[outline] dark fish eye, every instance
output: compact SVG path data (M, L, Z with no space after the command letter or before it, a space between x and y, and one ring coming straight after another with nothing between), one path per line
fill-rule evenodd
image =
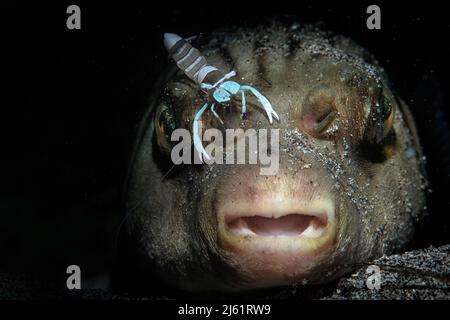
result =
M392 131L394 122L396 105L394 96L389 89L385 88L378 98L376 104L373 108L368 120L367 128L365 136L368 141L378 144L382 142L389 134Z
M384 161L394 155L396 151L396 137L393 126L395 117L396 104L396 100L390 89L384 88L378 99L376 104L373 108L368 121L364 138L360 145L361 154L372 162L379 163Z
M174 114L172 109L167 102L163 101L156 110L154 118L154 122L156 138L156 141L159 148L163 153L170 153L171 149L171 137L172 133L175 129L176 125Z

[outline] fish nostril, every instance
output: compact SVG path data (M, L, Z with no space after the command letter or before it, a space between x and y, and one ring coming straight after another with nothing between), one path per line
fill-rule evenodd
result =
M329 127L333 122L337 115L337 111L331 106L318 106L305 111L301 116L301 126L304 131L308 134L314 137L319 138Z
M335 90L333 87L326 84L320 84L309 91L305 97L300 109L300 113L298 114L299 124L299 128L312 137L320 139L330 139L331 136L327 130L336 118L338 114L336 106L337 104L337 95Z

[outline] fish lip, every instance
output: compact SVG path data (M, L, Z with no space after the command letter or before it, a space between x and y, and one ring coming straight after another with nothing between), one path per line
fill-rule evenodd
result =
M218 216L218 244L228 255L231 267L246 280L246 288L260 288L291 284L300 281L309 280L322 265L327 263L334 250L337 234L336 230L338 225L335 216L335 206L334 199L330 196L307 201L294 198L271 198L256 202L239 200L238 202L232 202L219 207L217 212ZM227 221L241 217L250 217L257 213L262 214L267 217L274 216L280 218L293 213L302 213L306 216L317 217L327 222L321 233L311 233L314 235L280 235L240 234L228 228Z
M332 233L335 228L335 211L333 198L324 198L316 199L307 202L292 198L288 198L268 199L264 201L253 202L244 200L226 204L218 210L218 221L219 233L224 240L233 240L244 237L245 241L244 245L249 245L253 242L261 243L267 240L270 248L270 241L283 240L296 241L298 245L296 249L299 250L306 249L305 245L302 246L302 240L317 240ZM282 220L290 219L290 221L309 220L305 228L299 228L298 233L270 233L270 230L265 234L257 232L245 223L252 221L250 219L262 221L265 226L270 229L271 224L275 225ZM316 228L318 232L304 232L309 229ZM236 223L242 221L241 226L233 227ZM248 232L241 232L246 228ZM284 249L280 244L279 249Z
M297 212L291 213L286 212L285 214L280 214L274 215L268 214L261 214L237 216L225 216L225 225L229 232L244 234L247 236L262 237L289 237L293 238L300 237L319 237L324 231L328 223L328 217L326 213Z

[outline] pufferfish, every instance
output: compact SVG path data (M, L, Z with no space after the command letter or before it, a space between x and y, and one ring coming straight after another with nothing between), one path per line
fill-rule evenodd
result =
M209 112L202 115L205 128L217 128L221 119L227 128L259 129L276 128L280 130L279 172L274 176L259 175L259 165L242 164L226 165L180 165L170 171L171 132L177 127L192 131L192 123L205 98L204 92L181 71L162 84L152 99L149 116L143 119L129 175L126 206L129 215L126 221L130 246L137 252L133 273L143 290L151 290L156 283L190 292L237 293L255 289L294 285L318 284L333 281L361 264L383 255L399 251L409 243L424 213L426 181L422 169L421 150L413 119L404 101L396 95L388 77L372 55L348 38L294 23L275 22L250 28L238 27L228 31L214 32L196 45L210 64L220 70L236 70L236 79L261 90L275 108L282 121L270 123L255 97L248 98L247 118L242 118L242 100L236 99L226 108L216 109L218 117Z

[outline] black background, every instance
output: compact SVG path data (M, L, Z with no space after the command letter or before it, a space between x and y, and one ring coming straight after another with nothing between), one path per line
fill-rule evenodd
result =
M13 5L1 4L1 66L2 88L0 98L1 151L0 236L0 271L33 273L52 280L63 278L67 264L78 264L89 277L99 276L111 268L114 262L114 246L121 215L121 193L135 128L146 105L153 82L167 62L162 43L163 32L174 32L186 37L248 20L257 21L271 15L297 15L300 22L311 23L321 21L325 28L348 36L373 53L390 76L396 90L410 105L416 117L428 162L428 171L433 191L429 200L432 216L414 246L419 247L448 243L449 179L448 131L434 133L437 110L442 112L442 119L449 119L449 24L445 7L437 2L406 3L362 2L354 4L339 2L297 2L289 5L279 2L191 2L183 5L161 1L148 4L73 2L60 1L56 4L17 3ZM366 7L371 4L379 4L382 15L382 30L366 29ZM66 25L66 7L75 3L81 7L81 30L67 30Z

